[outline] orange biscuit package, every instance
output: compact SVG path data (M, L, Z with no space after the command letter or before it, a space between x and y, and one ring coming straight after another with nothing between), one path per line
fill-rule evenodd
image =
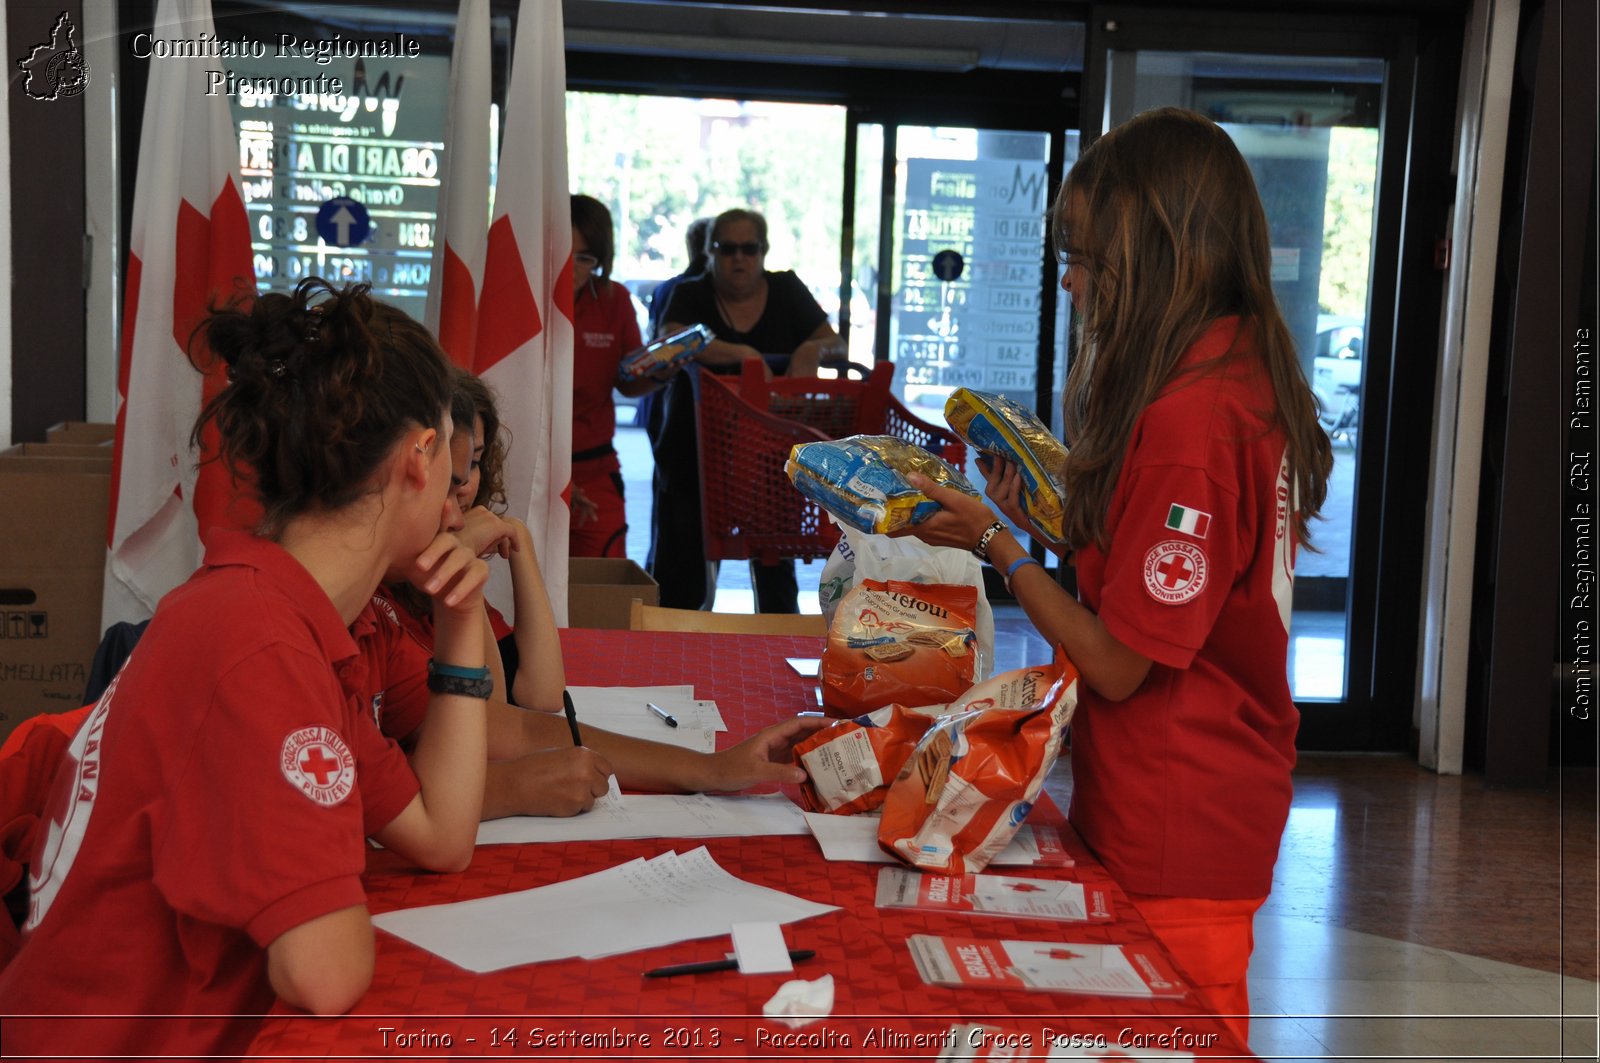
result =
M847 814L869 811L881 805L889 782L897 775L919 739L946 709L944 705L913 709L894 704L851 720L840 720L810 735L794 747L795 758L808 776L800 785L802 804L808 811Z
M835 716L852 717L893 704L916 706L946 703L971 687L976 674L976 638L977 588L971 585L933 584L867 579L848 590L834 614L820 668L825 709Z
M958 699L947 704L909 708L899 705L887 706L851 720L839 720L807 737L795 746L795 757L808 776L800 785L802 804L808 811L847 814L869 811L882 805L889 783L894 780L926 731L945 716L987 708L1022 709L1034 706L1055 675L1050 667L1036 666L1002 673L972 687Z
M880 848L922 870L957 875L979 872L1009 843L1029 813L1061 748L1064 734L1077 703L1079 674L1058 646L1051 668L1025 669L1003 697L963 698L965 711L943 717L927 730L889 787L885 797L879 831ZM1019 675L1011 672L983 686Z

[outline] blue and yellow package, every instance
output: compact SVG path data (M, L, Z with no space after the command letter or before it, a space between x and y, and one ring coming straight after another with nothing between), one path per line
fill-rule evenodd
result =
M944 415L950 427L977 451L1004 459L1018 466L1022 479L1022 507L1044 538L1059 545L1063 540L1062 472L1069 452L1033 412L1003 396L959 387L948 397Z
M715 337L709 327L703 324L696 324L637 349L624 356L619 366L619 376L625 380L633 380L665 367L678 364L696 355Z
M953 467L933 453L894 437L860 435L833 440L795 445L784 468L794 486L843 523L863 532L885 534L923 521L940 509L938 505L904 479L910 473L920 473L935 482L977 496L977 490Z

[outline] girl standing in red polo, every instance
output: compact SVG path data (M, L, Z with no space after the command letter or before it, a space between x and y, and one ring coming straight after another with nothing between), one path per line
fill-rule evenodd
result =
M619 376L622 359L642 344L632 297L625 287L612 279L615 250L614 223L609 209L593 197L579 194L571 197L575 337L572 462L572 497L569 554L574 557L625 557L627 528L624 487L614 440L616 425L613 388L632 398L657 389L672 371L622 381Z
M1066 530L1081 597L1065 594L980 501L930 484L923 488L946 508L912 532L932 543L971 548L1001 572L1042 636L1063 646L1085 679L1071 746L1074 788L1069 819L1126 891L1211 1007L1246 1038L1249 1010L1246 982L1254 913L1265 900L1290 802L1298 716L1288 688L1286 665L1294 558L1326 493L1332 453L1270 284L1270 246L1265 215L1248 166L1226 133L1200 114L1167 108L1145 113L1096 140L1069 174L1052 210L1053 234L1068 269L1062 283L1078 315L1081 342L1064 394ZM989 497L1019 526L1028 527L1020 506L1018 469L990 468Z
M364 285L339 291L310 280L290 295L265 294L249 310L219 312L205 324L209 346L229 364L229 384L202 412L220 431L222 459L250 476L265 511L258 534L213 530L201 569L163 600L128 662L78 730L54 784L43 844L30 866L30 910L20 951L0 977L7 1051L20 1056L241 1056L274 998L320 1014L343 1012L368 988L374 963L373 933L361 881L368 835L426 868L458 871L470 861L485 787L487 668L481 597L487 567L448 532L462 523L451 489L449 367L431 336L403 313L370 299ZM350 628L385 574L405 579L433 595L435 636L429 720L411 766L377 731Z

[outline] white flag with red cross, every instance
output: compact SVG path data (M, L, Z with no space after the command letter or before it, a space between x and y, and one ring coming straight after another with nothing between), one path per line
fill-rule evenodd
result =
M450 96L447 106L446 142L432 272L425 323L454 363L466 368L472 368L480 285L483 278L488 225L491 93L491 41L489 0L460 0L450 71Z
M253 528L261 513L256 501L238 492L221 462L200 463L202 453L214 453L215 431L208 432L198 452L189 442L202 402L226 384L225 367L201 347L193 350L197 363L211 366L203 377L187 355L194 330L212 306L255 295L248 223L236 171L239 148L225 96L206 94L208 72L222 70L216 59L171 57L151 64L140 137L118 372L118 402L102 623L148 618L160 597L185 580L201 563L203 538L213 526ZM209 0L159 0L152 36L180 40L216 39Z
M494 217L489 227L482 290L479 297L473 368L497 392L509 444L506 463L506 493L511 515L525 516L558 624L566 623L574 344L570 206L566 151L564 50L561 5L543 0L523 0L519 10L506 109L506 131L498 168ZM499 583L490 585L497 606L508 600L502 566L496 566Z

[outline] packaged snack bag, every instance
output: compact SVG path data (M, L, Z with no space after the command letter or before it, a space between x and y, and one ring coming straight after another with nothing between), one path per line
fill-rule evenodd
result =
M908 709L900 705L891 705L851 720L841 720L816 732L795 746L795 757L808 776L800 786L802 804L808 811L847 814L868 811L882 804L888 781L895 777L925 731L947 708L942 705Z
M850 589L834 614L820 668L825 709L835 715L851 717L894 703L905 705L944 704L972 686L976 672L976 589L973 585L925 584L900 581L864 580Z
M978 872L1012 839L1033 805L1059 753L1063 736L1077 703L1078 673L1059 646L1050 669L1027 669L997 697L964 698L966 711L944 717L928 729L890 786L883 805L878 841L883 849L917 868L955 875Z
M1056 543L1063 542L1062 473L1069 450L1032 411L1003 396L958 387L948 398L944 415L951 428L976 450L1008 460L1019 467L1023 483L1022 504L1025 512L1045 537Z
M849 720L840 720L812 734L795 746L795 756L808 777L800 786L802 803L809 811L848 814L869 811L882 804L889 783L895 779L925 732L944 717L982 708L1022 709L1036 706L1054 675L1049 667L1037 666L1005 672L975 686L950 703L910 708L894 704Z
M784 468L794 486L841 522L858 530L883 534L920 522L940 509L937 504L907 483L905 476L915 471L938 483L977 496L977 492L961 473L942 459L924 449L890 436L857 435L841 439L798 444L793 448Z
M984 587L982 566L968 549L932 546L910 536L896 537L877 535L842 526L840 539L824 564L818 588L820 612L830 626L844 596L858 582L868 579L972 585L977 593L976 631L978 656L974 679L987 679L992 666L994 646L994 618Z
M666 366L678 364L692 357L704 348L715 337L710 328L703 324L696 324L639 348L625 355L619 366L619 376L626 380L633 380Z

